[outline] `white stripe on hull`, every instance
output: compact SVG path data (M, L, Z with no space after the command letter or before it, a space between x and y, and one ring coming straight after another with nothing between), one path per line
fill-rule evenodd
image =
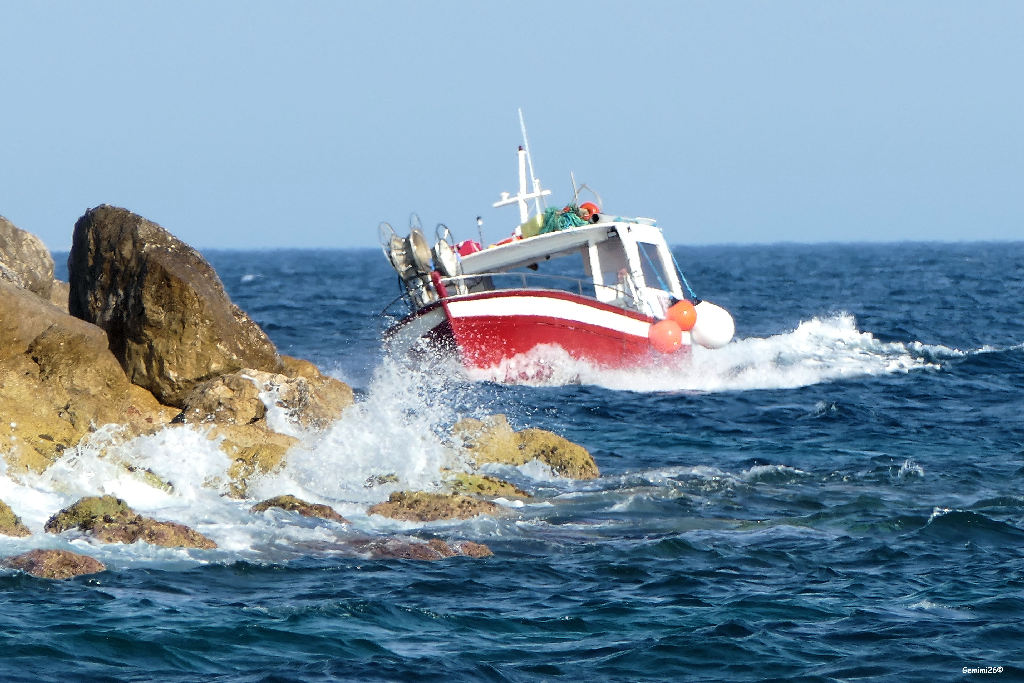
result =
M453 319L492 316L502 317L513 316L540 316L597 326L635 337L647 339L650 323L611 311L560 298L528 295L524 296L492 297L468 300L450 300L448 304L450 313ZM689 343L688 332L683 343Z

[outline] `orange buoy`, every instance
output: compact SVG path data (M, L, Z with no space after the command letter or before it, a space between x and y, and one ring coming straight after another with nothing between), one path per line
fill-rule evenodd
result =
M649 340L652 347L662 353L669 354L678 350L682 344L682 331L679 325L676 321L669 319L665 319L652 324L649 329Z
M671 306L667 312L668 319L674 320L679 326L682 331L690 331L693 327L696 321L697 314L696 309L693 303L687 300L680 300Z
M600 213L600 209L595 203L591 202L585 202L579 205L580 210L587 210L590 215L598 214Z

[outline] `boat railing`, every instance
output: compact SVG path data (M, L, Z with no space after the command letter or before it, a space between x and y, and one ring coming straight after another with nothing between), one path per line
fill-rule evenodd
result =
M644 308L643 301L631 277L627 276L614 285L596 284L592 280L570 276L514 271L476 273L438 279L446 291L444 296L449 297L495 291L531 288L574 293L585 297L589 296L603 302L642 312ZM399 317L437 300L440 293L434 291L434 287L421 280L404 283L405 289L381 311L380 316ZM405 312L393 310L400 302L404 303Z

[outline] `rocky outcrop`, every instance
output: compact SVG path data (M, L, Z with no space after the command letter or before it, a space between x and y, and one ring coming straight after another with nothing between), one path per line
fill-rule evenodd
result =
M49 252L38 237L18 228L5 218L0 215L0 280L4 280L29 291L49 301L54 282L54 262Z
M108 496L84 498L50 518L43 529L50 533L59 533L76 528L88 533L102 542L131 544L140 541L167 547L184 547L209 549L218 547L215 542L198 532L180 523L154 520L137 514L119 498Z
M440 539L432 539L426 542L404 541L397 539L376 539L353 544L356 550L375 559L406 559L432 561L461 556L476 558L484 558L493 556L493 552L486 545L468 541L448 543Z
M42 471L66 449L76 445L91 429L107 423L125 424L140 431L168 421L174 414L166 412L149 392L131 385L108 347L106 334L100 328L66 314L25 289L0 280L0 416L0 450L13 468Z
M344 523L349 522L329 506L321 504L315 504L304 501L292 495L280 495L256 504L249 509L253 513L260 513L275 507L288 511L296 512L304 517L319 518Z
M31 531L26 527L22 521L4 501L0 500L0 535L19 537L23 537L31 535Z
M600 476L599 470L593 458L585 448L549 431L533 428L515 432L508 423L506 416L500 414L491 416L483 420L465 418L452 427L452 433L464 446L477 465L495 463L519 466L536 459L550 467L554 473L560 476L577 479L593 479Z
M371 506L367 513L380 515L394 519L405 521L427 522L441 520L466 519L483 514L495 514L499 508L494 503L455 493L396 492L391 494L388 501Z
M182 412L176 417L176 421L200 424L210 422L232 425L252 424L264 419L267 413L264 398L284 410L289 420L305 428L323 429L340 417L344 410L354 402L353 393L350 387L336 379L320 374L312 364L307 364L312 371L304 366L299 366L307 375L292 377L249 369L223 375L197 385L184 399ZM293 362L288 365L293 370L297 365Z
M104 205L88 211L76 222L69 262L70 285L69 308L71 314L101 326L109 336L110 348L132 382L150 390L162 403L179 407L197 383L245 368L276 372L283 368L275 347L259 326L230 301L218 276L200 254L156 224L121 208Z
M469 495L491 497L502 497L529 498L530 494L510 483L492 476L463 472L456 472L445 481L453 492Z
M65 550L49 550L37 549L16 556L3 559L0 563L3 566L23 571L37 577L51 579L65 579L77 576L96 573L104 571L107 567L94 558Z

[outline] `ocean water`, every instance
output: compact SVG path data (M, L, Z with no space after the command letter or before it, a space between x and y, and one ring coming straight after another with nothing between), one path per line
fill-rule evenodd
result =
M289 493L332 505L353 522L351 528L274 512L251 516L249 504L222 497L225 460L199 433L169 432L100 449L118 435L105 428L41 477L15 480L0 471L0 494L35 532L30 539L0 539L0 556L38 547L63 547L94 555L110 567L103 573L58 583L0 571L0 678L7 680L732 680L975 680L965 669L1001 668L998 681L1024 677L1024 244L857 244L676 248L677 256L697 294L733 312L738 339L718 352L695 349L690 361L642 371L600 371L543 349L528 361L548 364L551 378L533 386L495 383L502 371L469 375L446 363L415 369L381 356L379 313L398 292L380 251L208 252L233 299L263 326L284 353L308 358L357 389L358 404L324 434L296 433L303 442L284 471L257 482L255 497ZM499 516L418 525L368 516L365 509L398 488L431 488L453 459L443 433L458 418L504 412L515 426L549 428L589 448L603 473L595 482L564 481L538 465L493 470L535 494L524 504L505 500ZM41 532L48 515L81 496L114 492L144 514L188 523L220 543L213 552L110 545ZM350 551L344 540L367 535L478 540L491 546L494 558L433 561L369 560ZM173 493L154 492L125 474L124 462L153 469L176 485ZM367 487L375 476L390 474L399 481Z

